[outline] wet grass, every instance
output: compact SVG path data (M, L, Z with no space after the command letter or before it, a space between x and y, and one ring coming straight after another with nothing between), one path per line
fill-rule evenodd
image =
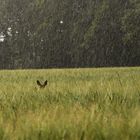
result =
M140 68L104 68L102 69L61 69L39 70L22 70L4 71L0 71L0 140L72 140L122 140L140 140ZM36 80L46 81L46 79L49 81L48 86L44 89L37 89Z

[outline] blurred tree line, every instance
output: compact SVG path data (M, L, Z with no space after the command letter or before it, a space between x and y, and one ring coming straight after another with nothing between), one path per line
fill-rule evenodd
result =
M140 0L0 0L0 69L9 68L37 68L72 67L90 67L113 66L133 66L140 65Z

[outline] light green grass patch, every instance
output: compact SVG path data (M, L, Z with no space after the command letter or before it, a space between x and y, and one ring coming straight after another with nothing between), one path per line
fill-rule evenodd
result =
M91 140L89 139L98 140L140 140L140 68L104 68L100 69L97 69L59 69L37 70L10 70L0 71L0 140L50 140ZM37 87L36 80L46 81L44 80L48 79L48 86L44 89L40 89Z

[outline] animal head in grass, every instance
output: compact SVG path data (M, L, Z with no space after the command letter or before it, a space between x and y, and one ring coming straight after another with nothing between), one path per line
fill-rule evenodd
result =
M37 80L37 85L41 88L45 88L47 85L48 81L46 80L43 84L39 82L41 81Z

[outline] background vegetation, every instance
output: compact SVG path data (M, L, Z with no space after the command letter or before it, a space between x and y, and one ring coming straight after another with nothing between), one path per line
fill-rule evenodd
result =
M118 69L114 68L112 69L74 69L38 70L6 71L0 71L0 139L3 140L93 140L140 140L140 75L140 68L122 68ZM36 79L43 81L47 79L49 80L48 86L44 89L38 89L36 83Z
M2 38L0 44L0 68L37 68L60 67L82 67L105 66L133 66L140 65L140 17L140 0L67 0L0 0L0 38Z

